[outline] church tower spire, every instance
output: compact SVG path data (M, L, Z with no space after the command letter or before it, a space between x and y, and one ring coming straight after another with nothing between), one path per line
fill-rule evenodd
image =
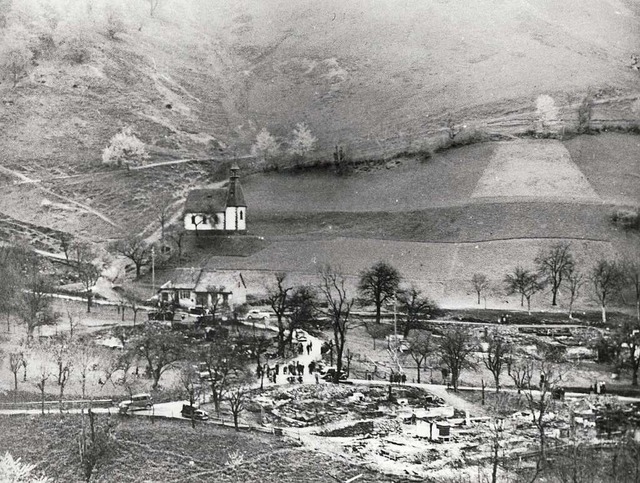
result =
M246 204L242 188L239 181L239 169L238 165L234 163L230 169L231 172L229 182L226 204L227 207L246 207Z

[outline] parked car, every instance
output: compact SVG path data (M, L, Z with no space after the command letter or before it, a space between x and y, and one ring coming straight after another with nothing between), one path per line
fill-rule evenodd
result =
M209 419L209 416L207 412L201 409L198 409L192 406L188 405L182 405L181 415L184 417L190 419L192 418L198 420L204 421Z
M321 370L322 378L323 380L330 381L334 380L334 376L336 373L337 369L334 367L328 367L328 368ZM346 380L347 378L347 374L343 371L340 372L339 380Z
M265 320L265 321L269 319L271 315L269 312L256 309L251 309L247 314L246 319L249 320Z
M131 399L120 402L118 407L120 412L126 414L129 410L140 409L150 409L153 405L153 399L151 395L146 393L139 394L133 395Z
M296 329L294 333L295 339L298 342L307 342L307 338L305 332L299 329Z

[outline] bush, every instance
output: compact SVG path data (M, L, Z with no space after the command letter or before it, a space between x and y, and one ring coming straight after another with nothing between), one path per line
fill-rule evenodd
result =
M88 63L91 59L91 52L87 44L87 41L78 37L73 37L64 42L63 52L62 56L64 60L72 64L83 64Z
M103 150L102 158L103 164L115 165L119 167L139 164L148 157L144 143L134 134L131 127L125 127L122 131L114 136L110 141L109 145Z
M612 214L611 218L613 223L620 226L625 229L629 230L634 229L640 229L640 214L637 209L629 208L619 208Z
M105 12L105 33L107 37L111 40L115 40L117 35L121 33L125 33L127 30L125 22L122 14L119 10L110 9Z

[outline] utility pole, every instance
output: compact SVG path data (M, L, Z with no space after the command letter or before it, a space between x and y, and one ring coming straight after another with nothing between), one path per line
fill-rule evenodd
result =
M153 246L151 247L152 265L152 296L156 295L155 294L155 247Z
M393 301L393 309L394 331L394 349L393 347L394 352L393 356L394 358L394 362L397 367L398 371L401 372L401 369L398 358L399 344L397 330L397 297L394 292Z

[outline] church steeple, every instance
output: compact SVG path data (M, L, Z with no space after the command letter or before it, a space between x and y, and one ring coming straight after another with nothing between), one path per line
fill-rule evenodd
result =
M235 162L230 169L231 172L229 182L226 204L227 207L246 207L246 204L242 188L239 181L239 177L238 173L240 168Z

